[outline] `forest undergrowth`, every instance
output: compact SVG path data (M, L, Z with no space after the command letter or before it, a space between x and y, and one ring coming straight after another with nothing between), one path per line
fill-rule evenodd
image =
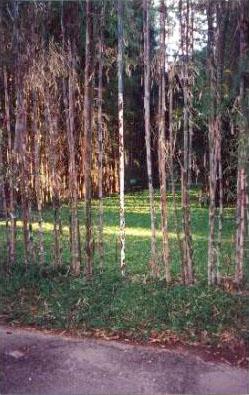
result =
M0 302L0 314L5 323L36 326L40 328L78 331L82 334L95 333L103 333L107 336L125 338L132 340L165 343L181 339L192 344L200 343L212 346L220 344L221 340L235 339L246 351L249 343L249 292L248 271L246 275L247 281L240 290L227 287L211 287L207 285L208 208L200 206L198 199L198 190L191 190L191 206L194 254L194 268L197 280L193 286L183 286L181 281L179 249L175 232L172 196L169 195L169 234L172 268L172 284L166 285L163 276L156 279L151 277L148 263L150 255L150 224L148 198L147 192L137 192L126 195L126 248L127 270L126 277L122 279L119 268L119 225L119 207L118 196L109 197L104 199L104 247L105 255L103 273L99 267L97 240L97 226L95 230L95 255L94 274L90 280L86 278L83 271L79 277L71 276L69 269L70 258L69 243L70 232L68 227L69 209L67 205L63 205L61 213L62 232L61 239L63 262L61 267L55 268L51 265L52 259L51 255L53 239L53 213L51 208L44 209L45 267L38 266L35 256L27 271L24 263L22 245L22 223L17 221L17 260L10 273L6 272L4 250L1 251ZM228 279L234 272L233 240L234 208L228 206L225 210L220 262L220 272ZM156 193L157 224L160 220L160 197ZM38 226L34 215L33 231L34 243L36 242ZM81 250L84 255L84 226L80 227L82 245ZM4 241L4 221L0 225L0 240ZM161 232L157 233L158 252L161 252ZM79 206L79 217L82 224L84 213L83 206ZM95 224L97 224L97 214L98 202L94 201L93 209L96 213ZM177 198L180 213L180 194ZM162 266L160 254L157 261Z

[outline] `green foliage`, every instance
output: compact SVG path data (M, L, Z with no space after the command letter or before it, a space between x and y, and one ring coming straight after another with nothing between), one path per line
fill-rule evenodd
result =
M199 282L190 288L179 284L180 265L178 248L174 231L172 197L169 195L169 223L172 270L175 283L167 287L163 279L155 281L150 278L148 267L150 244L150 226L148 196L145 192L126 195L127 243L127 265L128 273L125 279L121 278L118 265L119 259L115 241L118 237L118 197L105 198L105 267L102 275L98 269L98 258L96 252L95 273L92 279L87 281L82 274L79 278L72 277L68 271L69 255L68 243L69 235L67 226L69 213L68 207L63 205L62 214L63 236L63 255L64 265L56 270L49 263L51 259L51 253L46 255L46 267L40 267L34 262L26 271L22 259L22 236L20 226L18 230L18 260L10 275L6 274L2 260L0 283L0 314L6 316L9 322L19 322L49 328L102 329L118 331L127 331L137 338L144 339L154 330L161 331L170 330L189 335L205 331L212 336L227 328L234 328L246 338L247 334L245 328L248 324L248 297L228 294L220 289L208 287L206 281L207 238L208 226L208 209L198 207L198 190L192 190L192 216L195 270ZM221 264L223 273L232 274L232 248L233 209L225 209ZM52 227L53 212L48 208L44 214L44 222L46 251L51 251L53 238ZM0 223L0 236L4 241L4 224ZM158 221L159 221L159 196L156 197ZM83 216L83 207L79 207L80 220ZM159 232L158 246L160 251L161 236ZM83 228L81 230L82 240L84 240Z
M92 281L86 282L83 277L77 278L68 277L57 272L53 278L48 277L44 278L39 268L34 269L20 276L20 274L8 279L1 300L1 307L2 313L7 315L9 322L20 322L48 328L85 329L104 329L118 331L131 331L139 337L145 337L153 330L171 330L183 333L198 333L205 330L210 335L231 327L240 330L241 314L246 312L248 300L229 295L220 290L208 287L204 283L191 287L187 287L182 285L166 287L163 282L144 284L140 282L133 282L132 277L123 281L117 273L105 273L101 276L95 276ZM9 301L4 306L4 302Z

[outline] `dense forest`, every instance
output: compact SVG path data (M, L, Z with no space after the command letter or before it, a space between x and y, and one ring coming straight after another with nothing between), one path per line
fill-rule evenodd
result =
M15 291L20 287L20 275L27 279L32 273L56 284L57 276L63 276L65 282L81 280L87 288L97 276L100 282L126 281L174 286L203 284L209 287L240 290L248 284L249 234L249 6L248 0L170 0L36 1L2 0L0 6L0 110L1 276L7 289L15 280ZM135 238L135 227L142 237L130 248ZM146 226L138 221L142 212Z

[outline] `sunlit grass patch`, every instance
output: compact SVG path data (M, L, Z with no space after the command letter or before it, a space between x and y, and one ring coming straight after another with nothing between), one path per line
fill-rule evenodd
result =
M136 267L143 268L146 272L148 268L148 262L150 258L150 237L151 235L150 224L149 201L147 192L138 192L125 195L126 213L126 235L127 239L126 248L126 253L129 265L128 271L136 271ZM208 209L199 207L197 197L199 193L197 189L193 189L191 193L192 203L191 211L192 217L192 234L194 250L194 257L197 275L203 271L201 278L206 274L207 247L208 233ZM119 223L119 195L104 198L104 234L106 261L106 269L110 266L118 268ZM227 261L224 257L232 254L233 248L232 249L234 229L234 210L231 208L226 208L224 212L224 220L221 259L221 268L224 260L225 266ZM179 249L175 227L173 199L172 194L168 194L168 212L169 216L168 221L172 263L172 269L174 273L179 267ZM70 261L70 230L69 226L70 220L70 211L68 206L64 204L61 209L61 223L62 221L61 249L63 260L67 265ZM47 264L52 260L53 238L53 209L43 209L43 224L44 240L46 252L45 256ZM160 196L157 191L155 195L156 207L158 256L160 260L161 250L162 235L160 227ZM22 221L18 217L17 224L17 258L23 262L23 250ZM85 233L84 222L84 203L80 202L78 212L79 216L82 254L84 257L84 237ZM98 218L98 200L93 200L93 213L95 244L95 252L97 252L97 244L98 234L97 230ZM0 237L3 247L2 261L4 261L4 254L6 250L4 247L5 241L5 224L3 220L0 223ZM36 213L34 211L32 228L34 236L34 243L37 244L38 224L36 217ZM177 214L180 227L181 225L181 217L180 206L181 202L180 195L177 193ZM98 257L96 253L95 261L97 267L98 261Z
M78 278L72 277L69 272L70 256L69 223L70 211L67 205L63 205L61 211L62 230L61 239L61 249L63 268L53 269L53 210L48 208L43 211L43 223L46 265L43 269L34 260L26 270L24 262L22 223L19 217L17 224L17 261L10 275L3 272L6 253L5 234L5 221L0 222L1 255L0 298L0 312L7 316L9 321L30 323L44 327L75 328L102 328L110 330L130 331L136 336L147 337L152 330L170 330L193 334L204 330L211 336L226 328L232 327L245 336L249 335L245 328L249 324L245 315L248 298L229 294L219 289L207 287L208 208L199 207L195 190L192 194L192 226L194 267L197 283L191 287L186 287L180 284L181 265L179 248L175 226L172 196L169 196L169 219L168 217L171 267L174 284L166 287L163 277L164 271L162 261L162 237L160 227L160 198L156 193L157 235L158 261L162 276L158 281L151 278L149 265L151 237L148 193L144 192L126 195L126 252L127 274L125 279L121 279L119 267L119 196L104 198L104 245L105 257L103 274L99 269L98 244L98 200L93 201L93 212L95 247L94 277L88 282L84 277L84 242L85 238L84 217L84 203L79 203L79 212L82 258L82 275ZM223 274L232 275L234 268L234 209L225 208L222 245L220 257L220 268ZM33 231L35 247L37 245L38 225L34 215ZM180 197L178 194L177 205L177 215L181 226Z

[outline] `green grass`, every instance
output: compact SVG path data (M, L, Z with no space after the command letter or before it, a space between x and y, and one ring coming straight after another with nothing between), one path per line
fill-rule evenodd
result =
M97 252L95 256L95 272L93 278L87 281L82 274L78 279L71 276L67 269L70 262L69 245L69 210L67 206L63 206L61 215L63 228L62 245L63 267L57 271L52 268L52 249L53 241L52 222L53 214L51 209L44 210L44 231L46 251L46 268L40 268L36 261L26 270L23 262L22 223L18 222L17 262L10 275L4 272L5 255L4 246L4 223L0 222L1 257L0 294L0 313L6 316L8 321L29 324L48 328L85 329L100 329L129 332L135 338L146 339L152 331L173 331L191 338L207 332L209 338L215 340L218 334L226 329L234 331L245 339L249 339L249 296L229 294L220 289L207 287L207 256L208 210L198 206L197 191L192 190L192 219L195 271L198 282L190 288L179 284L180 267L178 246L174 226L172 197L169 195L169 230L172 271L174 282L171 286L166 286L163 278L156 280L150 279L148 264L150 257L150 222L148 196L145 192L126 195L126 243L127 275L126 279L121 278L119 268L118 234L119 214L119 204L118 197L105 198L104 236L105 240L105 261L104 272L100 274ZM225 211L221 259L221 271L225 274L233 274L233 254L234 210L228 207ZM94 223L97 224L97 201L94 201L93 210ZM158 226L160 221L159 197L157 193L156 199ZM84 220L84 208L80 204L79 217L82 225ZM161 251L161 233L158 231L158 251ZM37 225L34 223L34 238L37 243ZM81 238L84 242L84 227L81 225ZM159 253L158 261L163 271L163 267ZM98 233L95 227L95 238Z

